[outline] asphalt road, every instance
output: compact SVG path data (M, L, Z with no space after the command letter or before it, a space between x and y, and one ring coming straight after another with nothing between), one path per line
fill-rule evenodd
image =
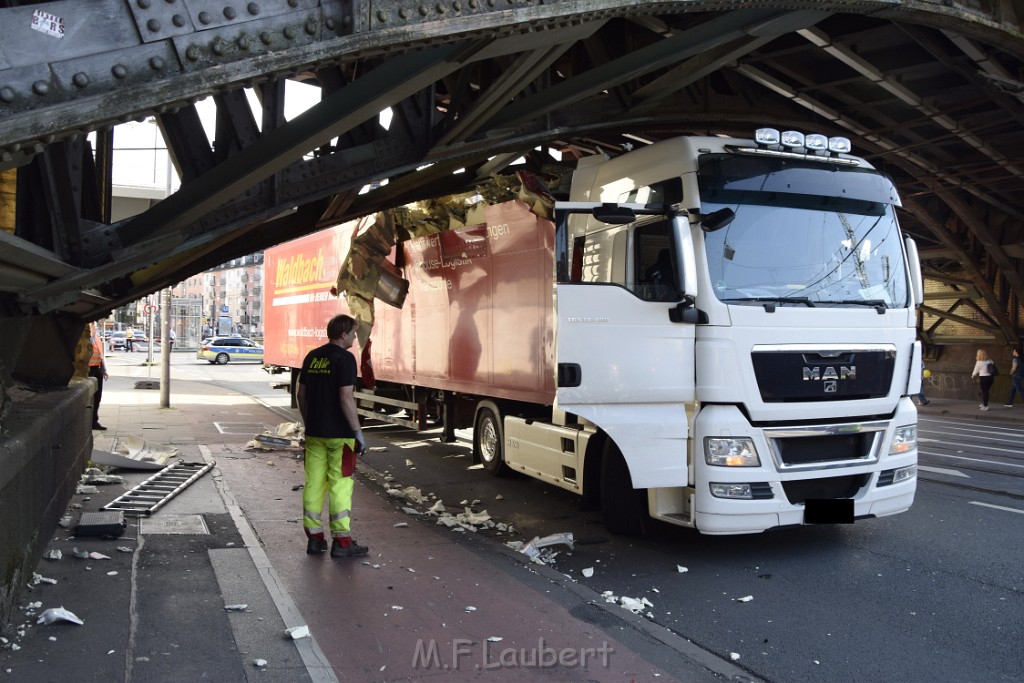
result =
M442 500L451 512L459 512L464 501L515 527L514 533L494 536L495 543L572 531L577 544L556 556L553 566L595 591L650 600L649 618L724 658L739 654L738 663L759 678L771 681L1017 681L1021 667L1020 646L1024 633L1024 427L925 417L920 421L921 475L915 506L906 514L844 526L785 529L754 536L712 537L665 525L643 539L620 537L606 533L598 512L580 510L575 495L522 476L495 478L472 466L470 432L459 432L456 444L440 444L439 431L417 434L385 424L366 426L371 451L365 463L389 477L388 487L414 486ZM287 406L287 396L270 388L270 378L255 365L212 366L175 353L175 376L207 379L261 398L272 405Z

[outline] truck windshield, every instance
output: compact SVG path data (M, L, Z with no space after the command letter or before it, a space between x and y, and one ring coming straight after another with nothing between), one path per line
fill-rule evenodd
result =
M876 171L797 160L719 154L702 156L699 175L702 212L706 214L722 208L732 208L736 217L726 228L705 234L705 248L713 290L720 300L731 304L756 306L770 303L808 307L907 306L908 285L905 273L902 240L892 206L898 202L892 183Z

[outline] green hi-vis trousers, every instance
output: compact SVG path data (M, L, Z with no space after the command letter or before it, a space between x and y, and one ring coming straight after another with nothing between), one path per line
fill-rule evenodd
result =
M328 496L329 525L331 536L339 540L351 538L350 527L350 515L354 482L353 477L356 459L355 439L329 438L306 436L305 445L305 484L303 492L303 526L307 536L324 536L322 516L325 495Z

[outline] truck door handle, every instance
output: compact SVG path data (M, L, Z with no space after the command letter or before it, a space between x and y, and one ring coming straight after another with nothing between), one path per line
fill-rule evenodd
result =
M558 387L580 387L582 380L582 370L580 365L576 363L559 363L557 370L557 383Z

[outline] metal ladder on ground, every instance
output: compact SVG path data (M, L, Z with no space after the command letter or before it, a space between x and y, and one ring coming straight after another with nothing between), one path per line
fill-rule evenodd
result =
M121 511L127 515L146 516L150 515L214 467L215 462L188 463L179 461L166 467L101 508L103 510Z

